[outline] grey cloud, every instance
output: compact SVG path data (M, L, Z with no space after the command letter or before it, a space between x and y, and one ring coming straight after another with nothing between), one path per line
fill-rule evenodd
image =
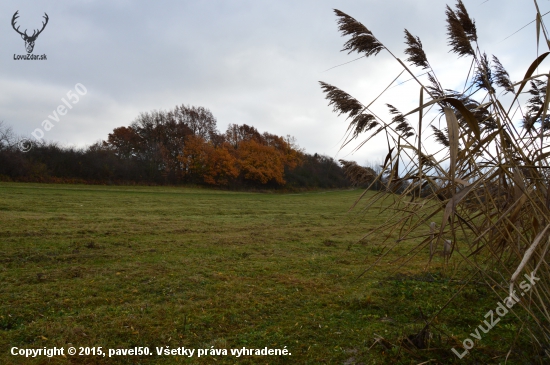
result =
M28 134L59 104L59 100L80 81L90 91L46 138L77 145L89 144L106 137L113 128L128 124L142 111L171 108L178 104L200 105L211 109L222 132L229 123L246 123L274 133L294 135L300 145L310 152L327 153L335 157L347 126L345 119L332 113L317 83L321 80L334 84L368 102L373 99L401 70L390 56L382 53L374 59L363 59L329 71L324 70L358 57L339 52L345 40L338 34L333 8L337 8L362 21L399 57L403 57L403 28L421 37L430 61L452 88L468 69L446 67L455 57L447 52L444 16L445 3L437 0L410 1L402 0L375 1L343 0L264 1L224 0L200 1L49 1L37 2L8 0L0 3L0 85L6 94L0 97L0 119L13 126L17 133ZM498 56L507 68L519 74L535 57L533 26L504 42L497 43L534 17L531 5L509 0L485 3L471 0L464 3L477 22L481 47ZM39 26L44 12L49 14L50 22L36 43L35 54L47 53L48 61L13 61L13 53L24 54L23 40L11 29L11 17L16 10L20 10L22 27ZM399 100L391 101L404 110L413 103L418 91L410 82L391 91ZM384 154L383 144L364 149L350 157L361 162ZM346 156L351 149L346 149L337 156Z

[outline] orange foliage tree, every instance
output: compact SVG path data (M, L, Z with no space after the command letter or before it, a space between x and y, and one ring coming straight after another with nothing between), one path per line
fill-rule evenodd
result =
M285 138L272 134L266 132L261 134L253 126L230 124L225 135L225 139L235 150L241 172L241 177L245 180L262 184L266 184L272 181L280 185L285 185L284 175L285 169L291 170L301 164L303 159L303 152L297 147L293 138L289 136Z
M192 135L187 137L183 153L179 158L184 165L183 170L184 175L191 181L200 182L212 185L228 185L231 179L235 178L240 174L235 156L230 152L231 146L226 143L216 146L199 136Z
M225 135L220 135L215 139L211 138L207 139L197 134L189 135L185 138L184 148L178 159L182 167L182 174L187 181L212 185L228 185L233 182L238 183L249 182L262 184L275 183L282 186L286 183L284 177L285 169L292 170L301 163L303 154L297 147L291 137L282 137L267 133L261 134L253 127L245 125L239 126L234 124L229 126L228 130Z
M258 182L265 184L272 180L281 185L285 185L284 174L284 165L283 156L277 151L275 147L261 144L253 140L249 140L240 142L238 148L239 164L245 179Z

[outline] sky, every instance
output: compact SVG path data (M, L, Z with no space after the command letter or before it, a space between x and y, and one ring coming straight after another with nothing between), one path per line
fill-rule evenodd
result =
M340 51L347 38L340 37L333 9L339 9L363 23L392 53L404 60L403 29L407 29L422 40L425 52L444 88L461 89L471 61L449 53L445 24L445 1L435 0L163 0L155 1L101 0L11 1L3 0L0 5L0 119L19 135L28 136L46 120L58 119L50 131L44 131L43 139L71 146L82 147L106 138L115 127L127 126L142 112L171 109L180 104L207 107L216 118L219 131L224 132L229 124L247 124L278 135L292 135L304 151L352 160L364 164L380 161L388 151L384 139L377 139L353 153L356 143L340 149L348 124L329 107L318 82L323 81L341 88L366 104L376 98L402 71L401 66L385 50L375 57L365 58L337 67L360 56ZM514 81L521 80L528 66L537 56L535 23L512 35L533 20L536 14L533 0L463 0L468 12L477 24L480 49L498 56ZM387 102L404 112L414 109L418 102L419 87L404 73L373 106L373 110L383 116ZM25 43L12 27L11 20L17 10L19 17L16 25L29 34L42 26L44 13L48 14L48 23L36 40L33 55L46 55L47 60L13 60L16 55L26 55ZM74 94L80 99L64 115L54 114L63 99L75 101ZM550 0L538 0L541 14L550 10ZM422 70L412 68L413 73L422 74Z

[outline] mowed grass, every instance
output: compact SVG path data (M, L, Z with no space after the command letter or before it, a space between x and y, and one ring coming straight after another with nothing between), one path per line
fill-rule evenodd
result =
M437 312L463 283L442 269L442 259L436 259L429 272L424 271L427 250L403 267L390 263L415 245L411 242L383 259L381 264L357 280L358 275L384 252L384 246L374 241L355 244L367 231L388 217L377 209L347 212L361 190L282 194L243 193L174 187L118 187L0 183L0 364L235 364L411 364L425 358L395 347L373 344L377 334L397 344L400 338L417 333L424 325L421 312L428 317ZM461 362L451 352L484 318L485 312L496 307L496 295L479 283L469 285L436 320L437 332L450 335L431 339L434 350L424 356L439 359L445 363L462 363L476 359L482 363L498 363L498 359L484 362L514 342L516 326L511 314L477 343L469 357ZM103 350L147 346L154 355L113 357L81 356L23 358L10 355L11 347L25 348L102 346ZM260 348L287 348L291 356L202 356L156 356L156 347L205 349Z

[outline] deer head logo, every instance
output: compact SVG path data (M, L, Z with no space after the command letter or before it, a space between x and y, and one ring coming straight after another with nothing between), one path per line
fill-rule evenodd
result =
M45 12L45 22L43 22L42 30L34 30L33 34L30 37L27 33L27 29L23 34L19 29L19 25L16 29L16 20L19 16L17 10L12 19L12 26L15 31L20 34L22 38L25 42L25 46L28 54L32 53L36 39L41 32L43 31L47 24L49 19L47 14Z

